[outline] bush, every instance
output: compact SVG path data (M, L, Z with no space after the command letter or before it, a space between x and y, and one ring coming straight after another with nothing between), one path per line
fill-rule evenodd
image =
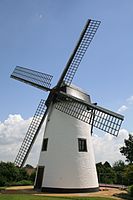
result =
M1 176L0 174L0 187L6 186L7 181L4 176Z
M133 196L133 185L132 185L128 187L128 193L132 198Z
M15 182L11 182L5 185L10 186L22 186L33 185L32 181L28 180L20 180L22 181Z
M30 178L30 177L27 172L24 168L20 168L16 167L13 163L9 162L5 163L6 162L0 162L0 187L5 186L11 186L9 185L15 184L16 186L16 182L17 183L21 185L28 185L32 184ZM27 180L29 182L23 182L23 180ZM21 182L22 180L22 184Z
M21 186L32 185L33 183L29 180L22 180L15 183L15 184L19 186Z

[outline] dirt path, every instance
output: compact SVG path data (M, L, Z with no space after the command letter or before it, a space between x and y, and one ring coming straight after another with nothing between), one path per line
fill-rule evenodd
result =
M19 186L15 187L16 186L12 187L5 188L7 189L1 192L3 193L10 194L30 194L44 196L66 196L70 197L68 196L87 197L110 197L116 199L122 199L115 196L113 195L119 195L121 193L127 193L125 192L127 191L113 188L105 188L101 187L99 192L86 193L82 193L66 194L55 194L47 193L35 192L37 191L33 190L33 186Z

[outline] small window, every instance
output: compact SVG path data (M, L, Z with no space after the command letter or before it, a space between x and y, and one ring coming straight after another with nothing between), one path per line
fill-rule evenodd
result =
M86 139L78 138L78 144L79 152L87 152L87 144Z
M44 138L43 140L42 151L47 151L48 142L48 138Z

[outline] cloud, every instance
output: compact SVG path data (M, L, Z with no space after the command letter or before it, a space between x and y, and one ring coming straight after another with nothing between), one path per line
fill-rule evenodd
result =
M123 113L129 109L130 109L130 107L133 103L133 95L131 96L125 100L124 106L123 104L117 111L119 113Z
M126 105L122 105L118 110L117 112L120 113L124 113L128 108Z
M24 123L24 121L21 116L22 115L9 115L8 119L7 119L2 123L0 123L0 145L9 145L16 142L20 141L23 136L25 130L27 126L27 124L29 124L27 120Z
M13 162L14 161L18 151L20 147L26 133L29 125L32 119L32 118L25 120L21 117L22 116L18 114L16 115L9 115L7 119L2 123L1 121L0 124L0 160L5 161L9 161ZM34 155L33 154L39 153L40 141L42 140L36 141L34 147L32 150L28 159L28 163L29 162L34 165L38 164L37 163L37 160L32 159L37 157Z
M127 130L123 129L121 129L119 133L118 137L113 136L107 133L103 134L103 132L99 137L99 134L94 134L92 140L93 138L93 142L94 150L95 154L96 162L102 162L109 161L112 165L115 161L120 160L125 160L125 157L121 155L119 148L124 145L124 139L127 139L129 134Z
M9 161L13 162L15 158L20 147L32 118L30 118L25 120L20 116L22 115L9 115L7 119L3 122L0 122L0 160L5 161ZM96 162L105 162L106 160L112 163L120 159L124 160L126 158L120 154L119 149L120 147L124 145L124 138L128 138L128 134L127 130L123 129L121 129L118 137L115 137L107 133L105 134L102 132L101 136L97 133L95 133L92 137L94 148L96 160ZM44 126L43 126L37 138L29 155L26 163L28 163L34 166L36 166L38 162L42 139L44 128Z

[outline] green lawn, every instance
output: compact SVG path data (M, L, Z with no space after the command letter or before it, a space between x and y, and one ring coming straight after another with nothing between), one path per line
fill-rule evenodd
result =
M19 194L0 194L0 200L112 200L112 198L94 197L54 197L38 196L31 195Z

